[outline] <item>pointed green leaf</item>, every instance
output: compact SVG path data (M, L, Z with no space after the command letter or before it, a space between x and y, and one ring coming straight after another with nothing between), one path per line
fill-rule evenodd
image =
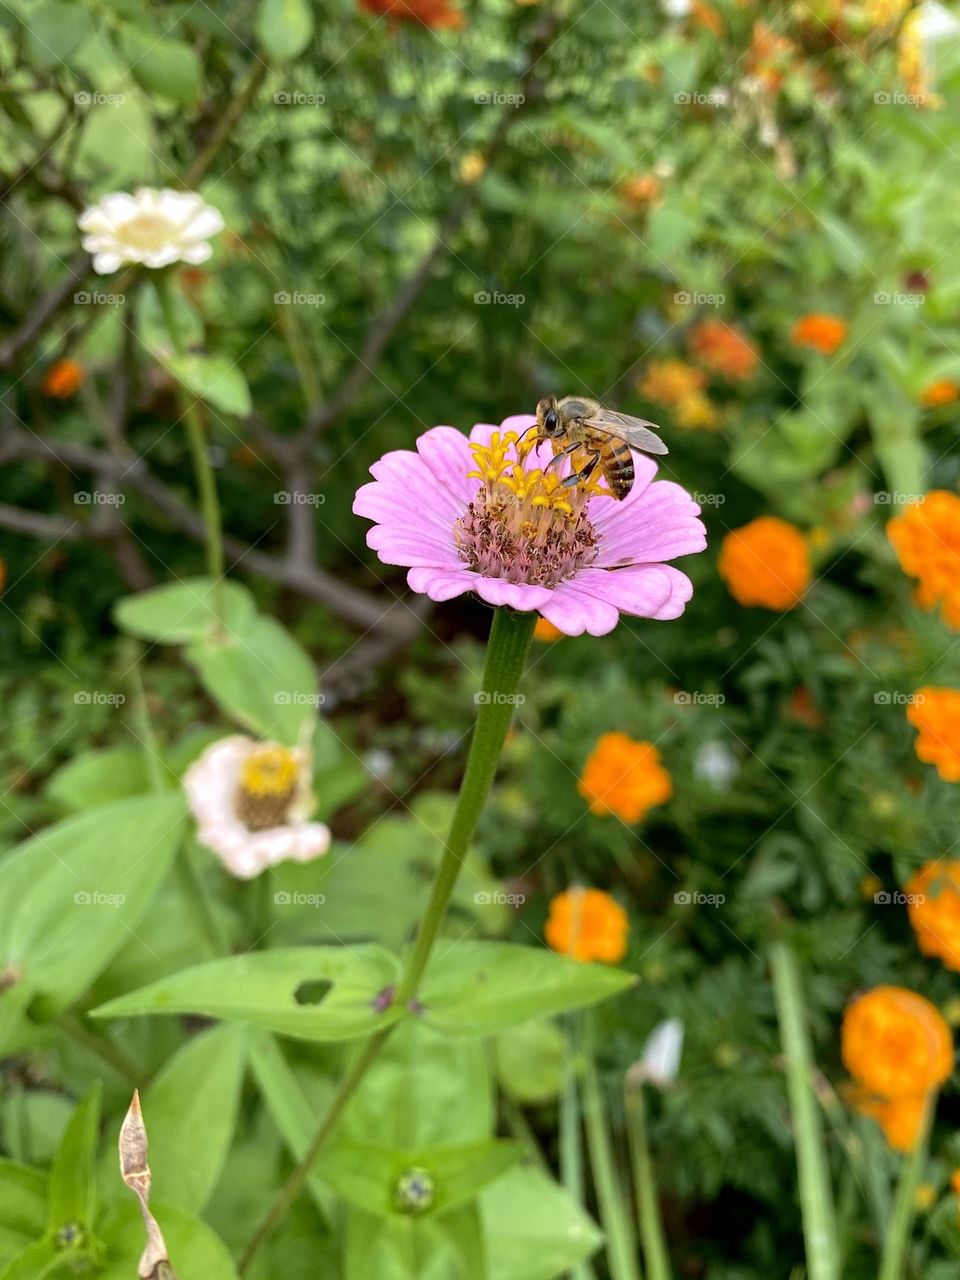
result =
M306 1040L337 1041L371 1033L397 1020L403 1013L394 1006L382 1011L377 1006L380 997L397 979L397 961L389 952L375 945L359 945L348 948L326 947L281 949L232 957L191 968L111 1001L93 1012L96 1017L123 1017L147 1014L189 1013L242 1022Z
M89 1231L92 1226L96 1210L96 1192L97 1186L95 1160L99 1131L102 1087L98 1081L90 1090L77 1107L64 1133L49 1175L48 1231L55 1236L65 1227L77 1226Z
M218 616L222 617L223 626L228 635L240 634L255 620L255 608L252 598L245 588L228 579L214 585L210 579L201 577L168 584L120 599L114 607L114 620L119 628L139 638L171 644L180 644L199 639L216 630Z
M168 372L189 392L224 413L245 418L252 410L252 402L246 378L239 367L225 356L194 352L181 355L160 351L155 352Z
M179 104L188 105L196 102L200 95L201 79L201 66L199 58L191 46L183 41L164 36L160 38L131 25L125 25L121 32L121 43L123 54L129 61L130 72L142 87Z
M178 793L128 799L69 818L37 834L0 861L0 971L8 970L16 984L49 995L55 1008L63 1007L86 989L135 930L171 866L183 836L186 815L183 797Z
M379 1217L353 1207L346 1214L346 1251L344 1271L345 1280L450 1280L486 1280L497 1273L487 1271L484 1260L484 1246L477 1209L472 1203L440 1216L431 1215L424 1218Z
M42 1234L46 1226L47 1178L40 1170L0 1157L0 1269Z
M48 795L65 808L78 811L92 808L134 795L141 795L150 790L149 772L143 750L138 747L115 747L85 752L73 759L54 773L48 785Z
M592 1004L626 990L637 982L634 975L605 965L580 963L552 952L508 943L467 941L439 945L425 975L419 998L424 1008L423 1018L431 1026L454 1035L486 1035L534 1017L553 1014Z

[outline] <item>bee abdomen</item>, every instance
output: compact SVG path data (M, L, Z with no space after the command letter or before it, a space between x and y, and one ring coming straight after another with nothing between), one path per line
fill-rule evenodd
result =
M631 452L628 446L612 447L605 469L605 476L612 493L619 500L625 498L632 488L635 474L634 464Z

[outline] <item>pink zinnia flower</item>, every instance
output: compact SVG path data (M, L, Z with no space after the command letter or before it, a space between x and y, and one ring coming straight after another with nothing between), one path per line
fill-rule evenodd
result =
M478 423L467 437L450 426L436 426L419 438L416 451L389 452L370 469L375 479L357 490L353 511L376 522L366 539L385 564L409 566L408 586L438 602L472 591L490 604L537 612L567 635L605 635L616 626L620 613L663 620L679 617L693 592L687 575L662 562L705 549L706 538L697 503L676 483L655 480L656 463L635 453L636 480L629 495L619 502L593 482L565 488L560 481L569 471L569 459L545 469L553 453L548 441L530 448L518 438L536 422L532 414L507 417L499 427Z

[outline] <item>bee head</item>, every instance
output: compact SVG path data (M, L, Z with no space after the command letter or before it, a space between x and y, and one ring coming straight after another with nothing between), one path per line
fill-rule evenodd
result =
M561 425L555 396L539 400L536 411L539 433L544 436L555 436L561 433Z

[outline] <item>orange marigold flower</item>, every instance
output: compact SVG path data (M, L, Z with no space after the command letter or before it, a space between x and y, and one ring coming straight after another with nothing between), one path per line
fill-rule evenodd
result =
M920 1133L926 1094L911 1094L892 1099L873 1096L861 1090L856 1090L851 1099L854 1107L861 1113L875 1120L881 1128L888 1144L895 1151L906 1153L913 1149Z
M549 916L545 926L545 937L548 944L554 951L568 955L581 962L598 961L617 963L624 957L627 948L628 918L624 909L612 896L598 889L576 887L554 897L550 904Z
M41 383L41 391L45 396L61 399L70 398L77 391L84 380L85 374L84 367L75 360L64 358L54 362L47 371Z
M907 708L907 719L918 731L915 749L918 760L935 766L941 778L950 782L960 782L960 691L948 688L926 686L916 691L912 702Z
M960 629L960 496L944 490L934 490L887 524L887 533L903 571L919 579L916 602L923 608L931 609L940 603L946 624Z
M795 345L812 348L824 355L830 355L839 347L847 336L848 328L846 322L837 316L821 313L812 313L802 317L796 321L791 330L791 339Z
M672 795L672 780L667 770L662 766L660 751L649 741L636 741L624 732L602 734L584 765L577 790L587 800L590 811L598 816L615 815L628 824L639 822L653 806L666 802Z
M919 948L924 955L939 958L948 969L960 972L960 861L941 861L927 863L911 877L905 886L908 915L916 935Z
M717 567L731 594L740 604L783 611L796 607L812 580L807 540L795 526L776 517L763 516L726 535L723 539Z
M747 73L759 81L768 91L775 92L781 87L785 72L789 67L796 49L795 44L789 39L776 33L772 28L762 21L754 21L751 44L747 57L746 64Z
M951 1189L956 1195L960 1195L960 1168L953 1170L950 1179L950 1185Z
M674 406L702 391L707 379L705 373L680 360L671 359L650 362L636 385L641 395L661 405Z
M662 193L662 188L658 179L652 174L644 174L627 179L623 182L620 189L625 199L629 204L641 208L648 208L659 200Z
M539 617L536 623L534 631L534 639L543 642L554 642L564 637L565 633L555 626L545 618Z
M462 13L453 7L445 0L360 0L360 6L368 12L380 15L385 15L396 21L415 23L428 28L456 30L462 28L464 21Z
M738 327L729 325L722 320L708 319L700 322L690 333L689 346L692 354L708 369L734 381L745 380L753 374L759 360L759 353L754 345Z
M841 1035L842 1059L851 1076L870 1094L888 1100L924 1094L940 1087L952 1072L954 1055L949 1027L937 1008L922 996L903 987L881 985L852 1000L844 1013Z
M923 407L930 408L941 407L955 402L960 396L960 386L953 379L943 378L934 381L921 390L919 397L919 402Z

